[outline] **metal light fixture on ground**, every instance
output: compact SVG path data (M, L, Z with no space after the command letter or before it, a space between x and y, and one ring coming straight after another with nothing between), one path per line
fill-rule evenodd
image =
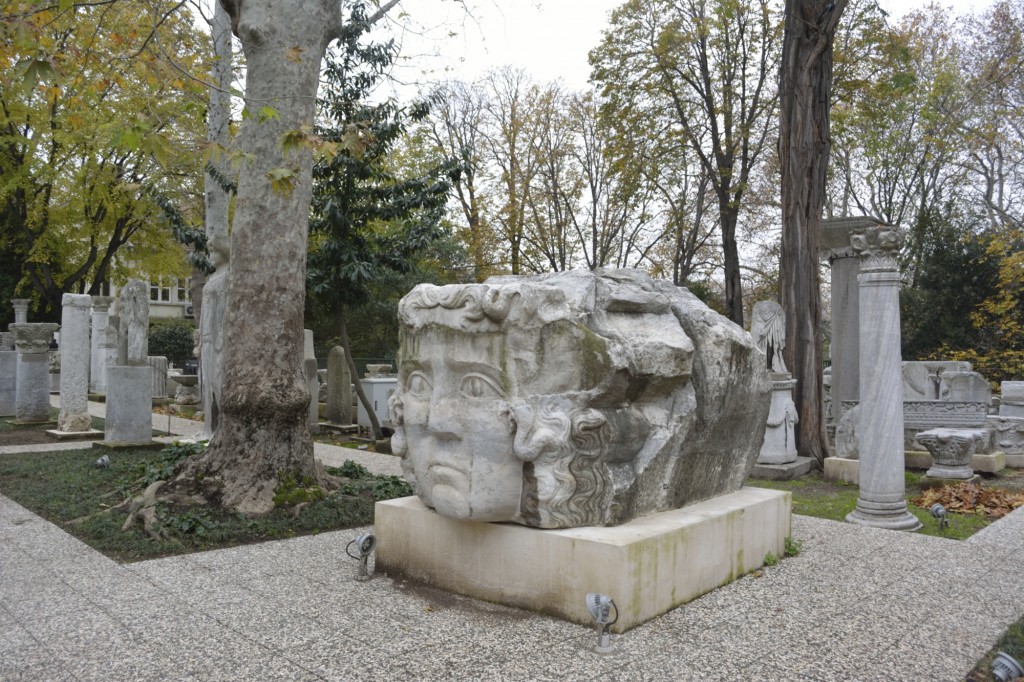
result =
M939 528L943 529L948 527L950 522L947 510L945 508L941 503L934 503L929 509L930 514L938 521Z
M613 649L610 640L610 626L617 622L619 614L613 599L609 596L597 593L588 593L586 597L586 604L590 613L595 620L598 631L598 641L594 651L601 653L610 653ZM612 609L615 613L615 618L611 618Z
M374 533L365 533L359 535L346 546L346 553L353 558L359 560L359 568L356 579L362 581L369 580L371 576L368 569L368 559L375 549L376 539ZM353 555L350 549L355 544L357 554Z
M1004 652L999 651L992 663L991 670L993 677L996 682L1009 682L1024 677L1024 669L1018 661Z

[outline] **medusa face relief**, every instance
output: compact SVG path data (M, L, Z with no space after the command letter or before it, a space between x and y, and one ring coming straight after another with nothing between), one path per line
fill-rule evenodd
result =
M498 365L502 339L496 334L460 334L429 329L419 336L413 352L403 357L399 369L399 390L393 403L399 405L404 441L399 449L406 451L403 465L425 503L447 517L479 521L517 521L522 493L523 462L515 456L513 444L514 425L510 404L510 379Z

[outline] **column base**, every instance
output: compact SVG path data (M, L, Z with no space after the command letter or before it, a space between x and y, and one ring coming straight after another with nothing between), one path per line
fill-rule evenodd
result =
M921 522L907 510L905 501L901 504L885 504L868 502L859 499L856 508L845 517L846 522L865 526L904 531L916 531L922 527Z

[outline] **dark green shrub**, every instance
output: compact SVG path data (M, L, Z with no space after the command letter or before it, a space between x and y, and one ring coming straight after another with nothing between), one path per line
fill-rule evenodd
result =
M165 321L153 322L149 334L148 355L153 356L163 356L176 366L181 367L185 361L193 356L194 343L193 334L194 326L191 321L174 319Z

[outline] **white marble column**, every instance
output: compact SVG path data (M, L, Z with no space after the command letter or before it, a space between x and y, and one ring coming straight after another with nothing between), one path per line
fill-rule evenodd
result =
M54 323L14 323L10 327L14 333L17 353L16 421L32 423L49 421L50 402L49 395L49 344L55 331L60 327Z
M106 357L104 351L104 345L107 327L109 323L109 309L112 301L112 297L93 296L92 300L91 323L90 368L90 378L89 389L94 392L104 392L106 383L105 373L106 367Z
M27 318L29 306L31 302L31 299L10 299L11 303L13 307L15 315L15 324L24 324L28 322Z
M86 294L64 294L62 298L60 408L58 420L58 431L66 433L91 431L91 417L88 410L88 383L90 360L90 309L92 305L92 297Z
M905 496L899 296L901 282L896 257L904 241L904 231L897 226L875 225L851 231L851 245L861 258L859 279L860 295L860 364L859 389L860 421L858 427L860 450L859 480L860 492L856 508L846 518L847 522L896 530L916 530L922 524L908 511Z

